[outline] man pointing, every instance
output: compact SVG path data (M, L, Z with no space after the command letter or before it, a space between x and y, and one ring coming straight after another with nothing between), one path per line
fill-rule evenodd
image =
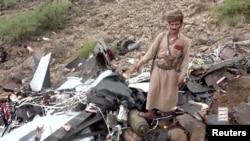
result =
M184 14L179 10L174 10L164 15L167 23L166 30L158 34L142 59L134 66L134 70L139 72L140 67L144 64L148 62L155 57L154 69L152 71L151 78L147 98L146 109L149 111L146 113L140 113L140 117L141 116L148 118L152 118L154 113L153 114L153 110L158 110L164 113L170 111L177 105L178 101L178 87L183 84L189 61L189 44L190 39L180 32L180 30L183 24Z

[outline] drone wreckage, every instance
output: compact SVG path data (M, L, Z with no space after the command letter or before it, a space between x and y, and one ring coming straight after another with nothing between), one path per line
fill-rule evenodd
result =
M34 61L36 64L36 70L33 77L28 87L19 88L17 82L21 82L16 78L11 82L6 83L2 86L7 92L1 95L2 122L2 137L0 140L17 140L21 141L34 140L57 141L79 140L86 141L98 140L129 141L160 141L164 140L175 141L202 141L206 140L206 125L213 124L248 124L250 115L245 113L242 107L246 110L250 108L248 104L241 102L235 109L234 118L227 122L221 122L217 120L218 115L209 112L209 108L213 103L213 95L215 91L224 91L221 85L224 81L231 81L239 74L246 75L250 66L249 56L239 51L234 42L218 47L213 54L194 56L190 63L186 79L186 84L179 92L179 100L178 104L171 112L163 114L157 111L153 120L148 120L138 115L138 111L145 111L146 98L150 77L150 72L145 70L137 76L130 78L125 78L123 74L114 69L110 66L111 62L114 58L112 52L106 45L101 37L94 50L96 56L83 60L77 58L64 67L71 71L77 71L84 70L89 73L84 74L85 78L71 77L57 89L50 89L50 74L49 67L51 52L43 56L39 59L33 56Z

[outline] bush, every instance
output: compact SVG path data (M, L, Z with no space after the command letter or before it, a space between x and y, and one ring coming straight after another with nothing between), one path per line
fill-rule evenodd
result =
M224 24L228 25L233 26L239 23L246 23L250 22L250 0L225 0L224 3L222 3L213 8L213 15L223 24Z
M36 35L40 33L44 30L57 30L64 27L62 26L64 25L66 18L67 14L66 12L71 9L69 8L73 5L72 4L70 0L59 0L61 1L56 1L52 2L41 8L37 9L33 11L24 12L10 15L10 17L5 17L0 19L0 35L4 40L8 42L12 42L26 39L30 36L32 35Z
M94 49L97 43L95 40L91 39L87 39L84 43L84 45L79 49L78 54L79 58L83 59L87 59L88 58L90 54L94 52Z
M121 48L119 41L116 40L112 42L111 47L112 52L116 55L119 55L119 52Z
M17 5L17 1L15 0L0 0L0 8L3 9L8 9L13 8Z

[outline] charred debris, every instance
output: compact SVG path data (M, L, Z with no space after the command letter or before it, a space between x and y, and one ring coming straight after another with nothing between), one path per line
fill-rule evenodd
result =
M210 108L216 100L214 97L214 92L220 92L221 95L227 95L228 84L243 76L247 77L250 71L249 53L240 47L239 43L231 42L217 47L212 53L196 54L190 62L185 85L179 91L179 103L171 112L163 114L157 111L153 120L147 120L137 115L139 111L145 111L146 98L150 77L149 71L145 71L135 77L129 78L125 78L122 73L113 68L111 64L115 57L111 50L107 46L101 37L94 50L95 55L85 60L76 58L67 64L64 68L70 72L83 71L86 73L81 77L68 77L66 81L58 88L51 88L50 71L50 67L51 53L45 54L35 54L28 59L33 60L34 74L30 84L23 83L21 76L14 76L11 81L2 83L2 88L5 92L0 95L1 105L1 136L3 140L34 140L57 141L79 140L90 141L94 140L135 141L157 141L161 140L180 141L204 141L206 138L206 125L213 124L249 124L250 115L249 112L250 107L248 103L242 102L235 106L233 113L229 113L224 121L218 119L218 113L213 113ZM134 41L127 45L126 51L139 48L139 42Z

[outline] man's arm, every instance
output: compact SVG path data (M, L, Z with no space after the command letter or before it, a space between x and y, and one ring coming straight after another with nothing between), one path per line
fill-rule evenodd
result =
M162 35L163 37L164 32L162 32L158 34L149 48L146 53L143 57L139 62L140 65L142 65L146 63L150 60L153 59L153 58L156 54L159 47L159 45L161 41Z
M189 60L189 56L190 42L188 39L186 42L186 45L183 50L183 58L182 59L180 71L181 71L180 74L180 79L184 79L185 76L188 68Z

